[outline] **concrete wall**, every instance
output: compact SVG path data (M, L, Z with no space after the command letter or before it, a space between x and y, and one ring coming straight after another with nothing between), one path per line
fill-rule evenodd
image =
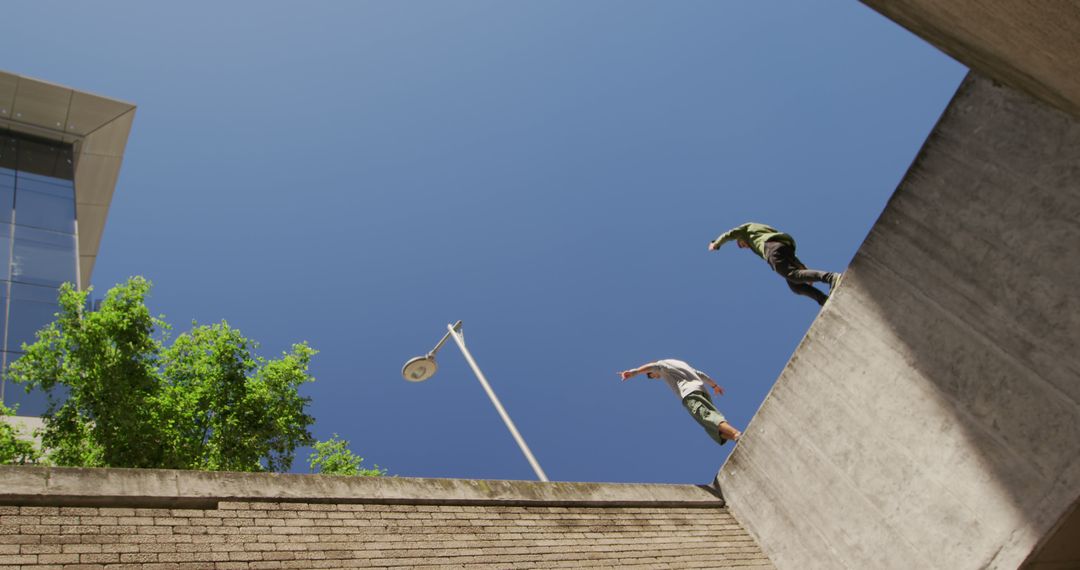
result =
M1031 94L1080 118L1080 0L1038 0L1023 2L1012 0L861 0L867 5L920 36L978 72Z
M760 550L712 493L697 486L527 482L220 473L148 470L0 467L0 568L51 569L151 568L158 569L353 568L773 568Z
M1015 568L1023 563L1064 517L1080 494L1080 231L1080 121L1015 90L972 74L965 80L852 263L841 286L810 329L721 472L720 481L730 507L780 569Z

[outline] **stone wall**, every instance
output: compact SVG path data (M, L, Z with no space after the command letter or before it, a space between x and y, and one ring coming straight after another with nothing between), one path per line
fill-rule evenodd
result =
M353 478L293 475L198 473L179 471L0 468L0 568L90 568L209 569L316 568L771 568L770 562L717 498L704 488L692 486L562 483L386 478Z

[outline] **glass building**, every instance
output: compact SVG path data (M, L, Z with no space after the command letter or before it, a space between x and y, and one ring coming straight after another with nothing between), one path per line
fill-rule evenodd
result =
M60 285L68 281L80 289L89 282L135 109L132 105L21 76L0 72L0 365L4 369L22 354L22 344L34 342L36 331L53 320L58 309L57 295ZM24 388L1 379L0 398L7 407L18 405L19 416L37 416L46 409L44 394L24 392Z

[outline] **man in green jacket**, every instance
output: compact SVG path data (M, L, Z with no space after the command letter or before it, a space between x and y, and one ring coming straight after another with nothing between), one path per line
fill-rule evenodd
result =
M788 286L794 293L812 298L822 306L829 296L810 284L817 282L830 284L830 291L835 290L842 274L808 269L795 255L795 241L791 236L764 224L749 222L736 227L724 233L708 244L709 251L717 250L728 241L736 241L739 248L750 249L769 264L771 268L786 279Z

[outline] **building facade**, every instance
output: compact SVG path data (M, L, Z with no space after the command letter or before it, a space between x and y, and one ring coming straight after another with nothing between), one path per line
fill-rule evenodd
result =
M22 344L34 342L35 332L53 320L58 309L57 294L62 283L71 283L80 289L88 285L135 109L132 105L21 76L0 72L0 364L3 370L23 353ZM7 407L18 407L19 416L36 416L44 412L47 404L42 393L28 393L4 379L0 379L0 398Z

